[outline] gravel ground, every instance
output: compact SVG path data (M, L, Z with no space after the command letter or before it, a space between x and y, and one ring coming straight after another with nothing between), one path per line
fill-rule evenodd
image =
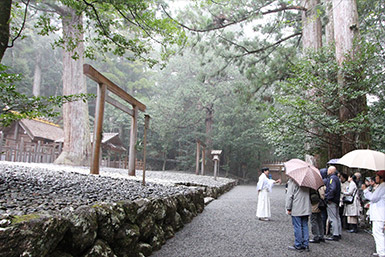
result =
M175 172L146 171L146 186L141 186L142 176L142 171L137 171L137 176L127 176L128 171L123 169L101 168L100 175L89 175L89 168L56 165L50 164L22 163L5 162L0 161L0 214L22 215L37 212L47 212L51 213L66 208L71 208L75 209L79 206L93 204L97 202L115 202L121 200L134 200L140 198L157 198L180 193L186 190L192 190L185 186L175 186L175 184L185 184L211 186L213 187L222 185L228 183L233 180L224 178L220 178L216 181L211 177Z
M291 252L286 248L294 243L294 234L290 216L286 215L284 210L285 192L284 186L275 186L271 195L271 203L272 219L268 221L259 221L255 216L257 200L255 186L243 185L236 187L208 205L201 214L196 217L163 246L159 251L153 253L152 257L188 257L192 256L209 257L255 257L299 256L342 257L371 256L375 249L374 241L372 236L362 231L356 234L351 234L344 231L342 235L343 239L338 242L332 242L310 245L311 252Z

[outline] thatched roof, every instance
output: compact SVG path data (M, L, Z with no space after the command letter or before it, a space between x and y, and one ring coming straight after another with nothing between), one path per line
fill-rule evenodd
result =
M52 141L54 141L65 136L62 128L59 127L59 125L43 120L39 119L34 119L30 120L28 119L24 119L19 122L19 123L21 127L25 130L28 135L33 141L38 140L44 139Z
M128 150L124 147L122 142L119 136L119 133L103 133L102 142L102 147L116 152L124 152ZM55 142L63 142L64 140L63 136L62 138L57 139ZM93 142L93 134L90 135L91 142Z
M116 152L123 152L127 151L122 142L119 136L119 133L103 133L102 141L102 145L103 147ZM93 143L93 136L91 136L91 140Z

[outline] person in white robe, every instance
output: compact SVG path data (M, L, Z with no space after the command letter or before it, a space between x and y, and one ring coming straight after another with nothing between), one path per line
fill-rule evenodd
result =
M270 204L270 199L269 194L272 190L272 187L276 184L280 183L282 181L279 179L277 180L269 179L269 169L267 168L263 168L262 173L259 177L258 183L257 185L258 199L256 216L261 220L262 220L266 221L270 219L271 215Z

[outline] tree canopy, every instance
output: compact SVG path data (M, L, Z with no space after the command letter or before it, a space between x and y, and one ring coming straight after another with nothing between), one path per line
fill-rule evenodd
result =
M28 1L28 18L34 16L23 25L25 5L16 2L13 6L11 27L23 28L24 39L17 41L11 51L6 52L3 62L12 67L4 73L4 90L14 98L21 93L30 100L31 89L38 60L36 48L47 49L46 42L35 34L48 36L61 31L60 18L64 16L63 7L69 7L85 19L80 29L84 33L85 57L106 76L146 104L152 118L148 151L151 158L165 162L172 160L176 169L193 171L195 163L196 139L202 140L211 147L223 150L221 168L240 176L253 173L264 162L273 159L303 158L305 154L321 155L321 164L326 162L328 158L340 157L342 151L341 141L347 141L356 148L365 147L385 151L384 125L384 85L383 4L376 1L358 1L359 26L351 28L360 30L361 37L354 41L360 50L353 55L347 54L341 65L336 58L336 45L332 42L326 42L326 25L333 23L327 8L331 1L323 1L309 7L295 1L233 0L219 1L190 1L178 11L173 6L173 1L90 1ZM48 62L60 58L59 47L51 51L41 51L41 67L45 70L42 83L44 97L36 98L49 103L49 96L58 96L55 82L60 81L60 61ZM304 36L302 15L311 11L323 22L322 36L324 47L317 49L305 49L301 44ZM129 134L124 132L130 122L125 115L107 106L106 119L110 120L105 131L119 131L125 140ZM51 40L53 45L63 47L62 51L68 51L80 40L75 37L69 45L63 46L63 36L59 34ZM347 119L341 119L341 109L345 107L355 115ZM19 83L10 75L11 71L23 73L24 77ZM12 29L7 43L17 36L19 29ZM368 137L348 137L365 133ZM90 84L88 92L96 92ZM154 167L159 168L163 165L153 163ZM340 75L345 79L342 87Z

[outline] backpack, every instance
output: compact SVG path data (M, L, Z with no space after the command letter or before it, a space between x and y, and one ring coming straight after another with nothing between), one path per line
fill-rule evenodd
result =
M310 200L312 205L319 204L321 200L320 196L318 192L318 190L310 189Z

